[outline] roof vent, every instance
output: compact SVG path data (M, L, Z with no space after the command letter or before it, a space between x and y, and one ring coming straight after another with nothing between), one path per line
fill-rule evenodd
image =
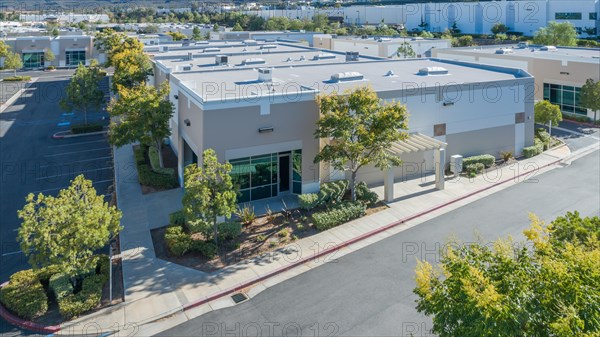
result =
M359 52L353 51L347 51L345 55L346 55L346 62L354 61L358 61L359 59Z
M193 67L191 64L189 65L182 65L177 67L177 70L180 71L191 71Z
M289 56L286 60L286 62L292 62L292 58L290 57Z
M264 59L260 58L247 58L249 59L245 59L242 61L242 65L263 64L267 63L266 62Z
M252 39L245 39L247 40L243 40L243 43L247 45L256 45L257 43L257 41Z
M512 49L508 48L500 48L495 51L495 54L512 54L515 52Z
M267 45L261 45L259 49L273 49L277 48L277 45L269 44L265 44Z
M191 61L193 58L191 51L190 53L189 51L187 55L184 59L184 60L189 61Z
M227 65L228 63L228 56L226 55L216 55L215 58L215 63L218 65Z
M386 74L385 76L388 77L394 77L395 75L393 71L394 70L389 70Z
M299 60L302 61L306 60L305 56L303 55L301 55Z
M441 75L448 74L448 70L442 67L427 67L419 69L418 75Z
M555 51L558 49L554 46L544 46L539 49L542 51Z
M272 69L268 68L259 68L258 71L258 80L262 82L272 82Z
M220 50L220 48L212 47L207 47L209 48L205 48L204 50L205 54L207 52L219 52Z
M335 74L331 75L331 81L338 82L351 81L355 81L364 79L364 75L358 72L343 72Z
M334 59L337 57L333 54L325 53L320 53L322 54L315 55L313 58L313 60L319 60L330 59Z

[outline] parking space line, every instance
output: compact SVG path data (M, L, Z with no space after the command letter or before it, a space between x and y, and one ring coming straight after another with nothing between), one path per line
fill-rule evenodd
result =
M41 165L40 168L56 166L65 166L71 164L86 162L94 161L99 160L108 159L112 159L112 156L104 156L106 157L101 157L83 160L73 161L74 162L58 163L58 162L53 164L45 165Z
M104 139L99 139L101 140L90 141L75 143L64 144L58 145L53 145L47 147L49 148L54 148L70 146L78 145L95 143L102 142L106 142L106 140Z
M63 186L65 187L60 187L47 189L31 192L29 192L34 194L43 193L49 191L56 190L65 189L69 187L70 186ZM92 182L92 185L98 184L100 183L113 182L113 179L107 179L109 180L105 180Z
M75 172L68 172L63 174L59 174L51 176L48 176L36 178L36 180L41 180L59 177L64 176L72 175L76 175L89 172L93 172L111 169L114 167L110 166L108 167L100 168L87 170Z
M88 150L78 151L68 152L56 154L44 155L44 157L53 157L57 156L68 155L72 154L90 152L104 150L109 150L112 148L108 147L104 147L106 148L101 148Z
M12 255L19 254L23 252L20 250L18 251L16 251L2 254L2 257Z

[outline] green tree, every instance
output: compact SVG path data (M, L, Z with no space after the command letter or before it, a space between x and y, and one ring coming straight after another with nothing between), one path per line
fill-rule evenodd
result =
M55 55L52 51L51 49L45 49L44 54L44 61L50 63L55 60Z
M109 206L102 195L98 195L92 185L92 181L85 179L83 175L79 175L72 181L69 187L60 191L57 197L41 194L29 194L26 198L26 205L17 213L22 222L19 229L17 239L23 252L28 256L30 264L36 269L51 265L59 265L63 271L73 276L92 267L90 258L96 250L105 246L111 238L115 237L121 229L120 225L121 213L115 206Z
M587 109L594 111L594 120L597 120L597 113L600 109L600 81L593 82L595 81L591 78L586 80L586 83L582 86L580 94L580 106Z
M119 33L114 31L114 30L109 28L102 31L97 32L94 38L94 44L96 49L100 50L104 52L109 56L111 52L125 40L127 36L123 33Z
M243 31L243 30L242 26L238 23L236 23L234 27L233 26L232 31Z
M69 112L75 110L79 110L83 111L84 117L84 124L87 124L87 111L91 109L98 109L104 102L104 93L100 87L100 82L105 75L101 70L95 61L89 67L79 64L66 89L66 96L60 102L61 108Z
M4 66L5 68L14 70L14 75L16 78L16 73L17 69L19 69L23 68L23 63L20 55L9 51L5 57Z
M494 35L501 34L505 34L508 32L509 28L504 24L500 23L496 23L491 29L491 31Z
M219 26L216 22L213 26L213 32L218 32L219 30Z
M501 42L508 39L508 36L506 34L502 33L499 33L494 36L495 43L496 42Z
M175 32L170 31L166 33L171 36L173 39L173 41L179 41L187 38L187 36L186 35L182 33L177 31Z
M553 126L558 126L559 122L562 121L562 113L559 106L551 103L545 100L543 100L536 103L534 107L534 118L536 123L547 125L551 122Z
M525 231L526 243L516 243L509 239L495 241L494 245L452 243L445 246L438 269L424 261L417 261L416 277L417 310L433 317L433 333L441 337L462 336L500 337L526 336L537 337L560 336L598 336L600 331L600 275L598 229L600 225L600 217L581 219L578 213L570 213L565 217L559 217L549 227L533 215L530 230Z
M407 58L412 58L416 57L416 54L412 48L412 47L409 42L404 42L398 47L397 51L397 55L398 57Z
M568 22L564 22L560 23L552 21L548 23L547 27L543 27L538 30L534 35L533 43L541 45L568 46L575 46L577 42L577 33L575 28L572 23Z
M6 57L8 55L10 47L7 45L6 45L4 41L0 40L0 57Z
M316 123L317 128L314 134L316 138L331 139L315 157L314 162L328 162L336 169L351 172L351 190L352 200L356 201L356 176L359 169L364 166L371 164L382 170L401 164L401 159L387 151L394 142L405 139L407 135L403 130L407 129L408 114L405 106L398 102L382 103L371 87L362 87L352 91L347 91L343 96L335 92L331 94L318 97L318 101L321 117Z
M48 29L48 33L51 37L55 38L59 36L60 34L59 29L56 27L54 27L49 30Z
M136 49L126 49L115 54L110 58L115 70L112 81L113 88L113 92L118 92L118 88L122 87L131 88L146 82L149 75L151 75L153 70L151 61L145 53L140 52Z
M185 185L184 195L182 200L185 217L192 227L201 228L210 228L212 224L213 231L212 235L216 245L218 246L218 235L217 216L230 217L236 209L237 192L234 187L230 173L232 166L228 162L224 163L219 163L215 152L211 149L208 149L203 152L202 163L202 168L195 164L190 164L185 169ZM209 230L203 233L208 237Z
M202 40L203 38L200 28L198 26L194 26L194 27L192 31L192 39L195 40Z
M456 39L456 43L454 43L452 44L461 47L471 46L475 45L474 41L472 36L468 35L464 35Z
M423 38L434 38L434 37L433 33L432 33L428 31L424 30L420 32L419 36Z
M174 112L174 107L168 98L169 90L169 84L165 81L158 89L152 86L145 85L144 83L130 88L124 87L119 87L118 91L119 95L118 99L113 99L108 108L111 117L116 117L109 127L109 140L113 145L120 146L138 141L156 146L159 156L160 167L164 167L163 163L162 150L163 140L171 134L169 125L169 121Z

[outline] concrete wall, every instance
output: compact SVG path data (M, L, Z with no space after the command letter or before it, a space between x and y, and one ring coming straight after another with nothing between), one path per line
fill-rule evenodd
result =
M84 50L86 53L86 65L88 65L93 58L98 58L99 54L94 47L93 41L93 37L89 36L61 36L57 38L53 38L46 36L42 36L38 37L24 37L5 41L11 47L11 51L22 55L24 51L37 50L41 51L50 50L55 54L55 60L51 62L45 62L45 66L58 66L62 67L66 66L66 50Z

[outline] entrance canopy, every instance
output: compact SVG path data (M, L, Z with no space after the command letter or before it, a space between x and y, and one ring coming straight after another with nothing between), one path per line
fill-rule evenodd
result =
M423 135L419 133L413 133L409 134L408 138L402 141L398 141L393 143L389 151L395 155L400 156L403 154L418 152L422 152L430 150L436 150L447 147L447 143L438 140L428 136Z
M444 189L445 150L447 143L440 141L428 136L417 133L411 133L405 140L394 142L388 151L394 155L400 157L404 154L427 151L431 150L435 150L434 154L435 176L436 188L440 190ZM389 169L385 172L384 179L384 199L387 203L394 199L394 182L395 178L393 169Z

